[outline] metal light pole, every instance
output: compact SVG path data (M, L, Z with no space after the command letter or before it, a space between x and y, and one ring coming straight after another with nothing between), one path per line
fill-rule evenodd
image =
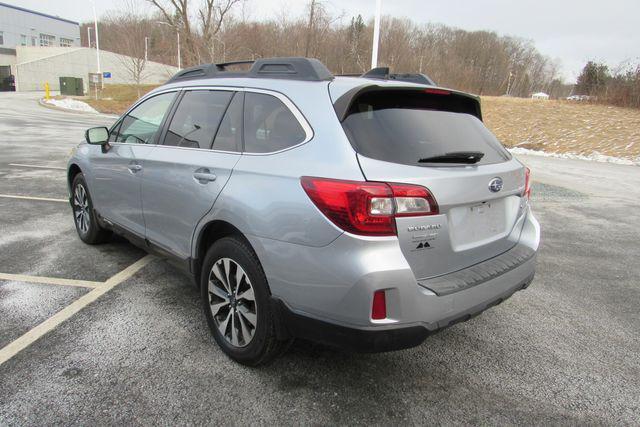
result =
M98 74L100 75L101 88L104 89L104 81L102 77L101 67L100 62L99 37L97 21L97 18L95 6L95 1L92 1L93 12L94 16L94 25L96 44L96 49Z
M213 40L216 41L217 41L222 44L223 48L223 52L222 53L223 55L222 62L226 62L226 43L218 37L214 37ZM215 50L215 44L214 46L214 52Z
M178 63L178 71L182 70L181 69L181 60L180 41L180 35L179 30L176 26L177 41L177 45Z
M90 32L91 28L90 26L87 26L87 33L88 43L88 47L91 48L91 36Z
M178 70L181 70L181 61L180 40L180 34L179 29L178 27L167 22L161 21L156 21L157 24L166 25L176 29L177 39L177 48L178 62L177 60L178 66Z
M377 67L378 57L378 50L380 30L380 18L381 12L382 0L376 0L376 10L374 24L374 28L373 43L372 52L371 67L372 69Z
M148 37L145 36L144 41L144 55L145 63L147 62L148 58Z

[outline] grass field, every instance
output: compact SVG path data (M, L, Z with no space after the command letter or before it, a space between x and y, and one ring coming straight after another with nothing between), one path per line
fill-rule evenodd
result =
M597 153L637 161L640 157L640 110L584 103L564 101L535 101L530 99L497 97L482 97L482 106L485 123L507 147L518 147L554 153L568 153L587 156ZM137 98L155 87L151 85L142 86L138 89L129 85L106 85L100 100L86 99L88 103L97 110L105 113L120 114L128 108Z
M158 85L143 85L139 86L129 85L105 85L97 100L89 97L83 100L89 104L99 112L119 115L126 111L131 104L140 97L156 87Z
M518 147L554 153L569 153L588 156L596 152L601 154L633 160L640 158L640 110L585 103L565 101L537 101L519 98L483 97L482 104L485 123L507 147Z

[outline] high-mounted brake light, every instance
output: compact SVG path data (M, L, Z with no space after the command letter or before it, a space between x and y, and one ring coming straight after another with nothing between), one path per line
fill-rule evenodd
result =
M530 199L531 192L530 169L527 167L525 167L525 187L523 196L527 198L528 199Z
M450 91L439 89L435 89L429 88L431 89L426 89L425 88L424 93L440 95L450 95L451 93Z
M437 203L427 188L416 185L375 182L348 181L311 177L301 177L301 183L303 188L313 202L324 215L340 228L348 232L361 235L378 236L389 236L396 235L395 217L434 215L438 213Z

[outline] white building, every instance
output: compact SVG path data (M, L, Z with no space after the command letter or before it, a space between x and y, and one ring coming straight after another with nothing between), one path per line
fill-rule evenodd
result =
M48 82L51 90L59 90L59 77L76 77L83 78L84 92L88 94L89 73L96 73L97 67L96 49L83 47L27 47L17 47L17 63L15 67L15 83L17 91L39 91L44 90L44 84ZM107 51L100 50L101 71L111 76L104 79L104 84L134 84L133 75L131 71L133 58ZM161 84L178 71L177 67L167 65L151 61L147 61L143 69L141 83L148 84Z
M24 91L43 90L46 82L54 90L59 90L59 77L75 77L82 78L86 94L88 90L89 73L96 73L98 69L95 49L80 47L80 28L77 22L0 2L0 89ZM101 72L110 73L111 77L104 79L105 84L116 83L135 83L129 70L132 58L106 51L100 51ZM142 83L150 84L163 83L177 71L176 67L148 61L144 67Z
M78 22L30 10L20 7L0 2L0 87L3 79L11 75L15 75L16 55L16 48L21 46L42 47L54 46L61 47L80 46L80 30Z
M543 92L537 92L539 93L535 93L532 95L532 99L539 100L547 100L549 99L549 95Z

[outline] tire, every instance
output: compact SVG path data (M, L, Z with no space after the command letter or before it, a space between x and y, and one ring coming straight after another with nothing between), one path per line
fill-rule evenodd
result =
M226 355L239 363L250 366L257 366L270 362L288 347L289 341L281 341L276 338L274 315L271 308L269 291L266 277L256 255L246 242L236 237L224 237L213 244L208 250L203 263L201 278L201 296L207 322L215 340Z
M86 182L82 173L78 173L73 179L71 189L71 200L74 222L78 235L83 242L92 245L105 242L110 237L110 232L104 229L99 225Z

